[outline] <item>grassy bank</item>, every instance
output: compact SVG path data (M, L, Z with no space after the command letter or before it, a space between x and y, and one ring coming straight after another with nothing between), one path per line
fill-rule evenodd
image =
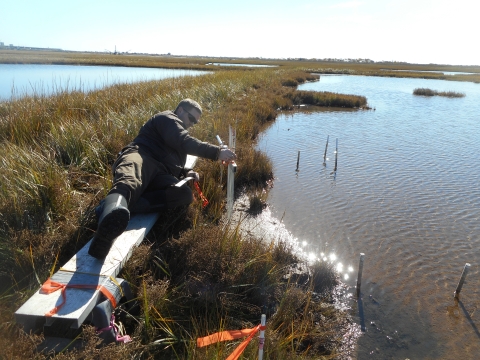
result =
M465 93L461 93L452 91L440 92L427 88L415 88L413 92L414 95L423 96L441 96L445 97L454 98L465 97Z
M0 103L0 140L3 151L0 170L0 326L3 335L0 339L0 349L6 359L47 358L35 350L42 338L42 333L25 335L14 323L13 312L55 271L88 242L96 228L93 208L109 189L111 182L110 166L121 147L131 141L142 124L157 111L174 108L181 99L191 97L203 105L204 113L200 123L193 128L193 135L205 141L215 142L215 135L227 140L229 123L237 128L238 171L236 175L236 189L257 189L273 176L269 159L251 146L264 125L274 120L279 109L287 110L300 103L330 99L324 106L367 107L364 97L298 91L282 84L293 79L298 83L315 79L310 75L293 70L258 69L250 71L233 70L196 77L189 77L114 86L89 93L58 93L53 96L38 95ZM186 209L163 214L142 245L136 250L120 276L130 282L138 305L138 312L122 318L128 333L134 337L134 343L97 349L98 338L87 325L79 335L85 341L83 349L56 354L57 359L95 358L115 358L201 359L224 358L232 349L229 343L202 349L195 348L195 338L223 329L238 329L257 325L261 313L267 313L265 356L269 359L303 359L341 356L343 331L350 325L346 315L333 307L331 293L338 279L328 263L310 265L308 273L293 275L291 270L304 261L298 258L288 244L267 242L240 234L237 228L227 229L219 222L224 213L225 186L220 186L220 164L201 160L198 165L203 190L211 204L204 210L198 201ZM244 358L254 358L255 346L250 346Z

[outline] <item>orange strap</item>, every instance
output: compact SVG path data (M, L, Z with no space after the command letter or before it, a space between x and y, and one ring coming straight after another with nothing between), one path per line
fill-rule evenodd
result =
M202 347L207 346L211 344L223 341L238 339L250 335L253 331L257 331L256 326L255 328L238 330L234 330L218 332L202 338L197 338L197 346Z
M203 347L217 342L238 339L243 337L248 336L230 355L226 360L234 360L238 359L249 343L255 335L259 330L264 330L267 328L264 326L258 325L255 327L250 329L234 330L218 332L208 336L201 338L197 338L197 347Z
M260 329L261 325L256 326L254 329L248 337L248 338L243 341L229 356L226 360L237 360L243 352L249 343L253 338L258 331Z
M102 292L102 293L111 303L114 309L116 306L116 300L110 291L102 285L88 285L74 284L70 285L66 284L62 284L54 281L52 281L50 277L42 286L40 291L45 294L49 294L59 290L61 290L62 302L44 315L50 317L54 315L62 308L66 301L66 288L92 289L96 289Z
M201 190L197 181L194 181L194 185L202 201L202 206L205 208L209 203L208 199L206 198Z

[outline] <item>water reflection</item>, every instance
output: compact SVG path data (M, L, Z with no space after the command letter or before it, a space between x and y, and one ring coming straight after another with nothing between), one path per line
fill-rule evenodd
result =
M344 265L344 261L341 260L334 251L328 251L328 241L320 246L317 244L312 244L305 240L300 240L292 235L281 220L272 216L272 212L268 207L261 213L256 216L251 216L245 215L245 210L248 206L249 200L247 195L241 195L234 203L233 219L234 223L241 223L240 230L246 234L250 234L267 241L284 242L292 247L292 251L302 260L311 265L317 262L326 262L330 264L342 280L347 280L351 277L354 270L352 264ZM317 250L322 247L321 251Z

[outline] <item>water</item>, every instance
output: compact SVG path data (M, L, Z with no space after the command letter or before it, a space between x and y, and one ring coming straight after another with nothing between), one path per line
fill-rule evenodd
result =
M260 138L258 147L268 154L274 165L275 182L267 200L271 211L297 239L317 254L334 255L344 268L352 267L356 270L343 280L351 287L349 293L354 293L360 252L365 254L361 297L359 302L352 301L352 314L365 331L358 341L357 359L471 359L480 357L480 297L480 185L480 84L434 80L332 75L321 77L319 82L302 85L300 89L365 95L373 111L349 111L341 110L305 111L282 115ZM465 92L465 98L421 97L412 95L414 89L423 87L439 91ZM472 264L458 303L454 301L453 296L463 268L467 262ZM332 175L336 139L338 139L338 171ZM326 165L322 165L327 136L329 136ZM299 171L296 173L297 151L301 151Z
M0 64L0 101L9 99L20 96L36 94L53 94L59 91L70 91L77 90L86 92L107 86L120 83L131 83L140 81L153 80L190 75L193 76L208 73L204 71L169 69L140 68L130 67L94 66L50 65Z
M382 69L382 70L386 71L390 71L409 72L415 72L424 73L422 72L431 73L442 73L445 75L473 75L477 73L466 72L448 71L424 70L396 70L386 69Z

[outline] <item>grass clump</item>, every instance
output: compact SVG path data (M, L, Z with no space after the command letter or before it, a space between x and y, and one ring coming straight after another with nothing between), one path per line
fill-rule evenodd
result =
M456 98L465 97L465 93L455 92L454 91L440 92L427 88L415 88L413 92L414 95L423 96L440 96L452 98Z
M268 158L251 146L265 124L275 119L278 109L291 107L295 100L295 90L281 85L287 79L300 77L300 72L281 69L257 69L253 71L232 70L196 77L188 77L113 86L85 94L78 92L28 96L0 103L0 141L3 151L0 168L0 325L3 331L0 346L8 358L15 359L48 357L35 351L42 334L19 335L13 316L14 311L55 271L89 241L96 228L94 207L110 188L112 179L111 166L118 151L135 137L141 125L156 112L174 108L181 99L189 97L198 101L204 108L202 120L192 131L193 135L204 141L215 143L217 134L228 140L228 125L237 129L238 170L235 181L238 189L259 189L272 177L272 167ZM305 358L336 353L341 343L337 325L345 323L345 315L333 309L328 294L337 281L333 270L326 264L322 264L323 274L318 278L316 269L309 269L301 282L289 276L291 267L301 262L285 244L266 242L262 239L241 236L238 228L225 229L220 220L224 214L226 177L219 164L201 160L198 164L202 190L211 203L205 210L198 201L182 212L165 213L125 267L122 276L132 285L140 311L125 318L125 325L135 340L131 345L97 349L98 339L91 328L84 328L84 348L54 355L59 359L104 357L108 353L110 358L206 359L222 357L231 350L228 343L205 349L195 349L195 338L222 329L237 329L256 324L264 312L270 320L265 351L269 359ZM253 359L253 345L245 356ZM322 325L314 319L322 315ZM328 284L319 286L319 278ZM326 106L336 103L325 101Z
M298 105L305 104L326 107L356 108L360 108L367 109L367 100L365 96L347 95L328 92L302 91L295 90L288 94L289 97L294 105Z

